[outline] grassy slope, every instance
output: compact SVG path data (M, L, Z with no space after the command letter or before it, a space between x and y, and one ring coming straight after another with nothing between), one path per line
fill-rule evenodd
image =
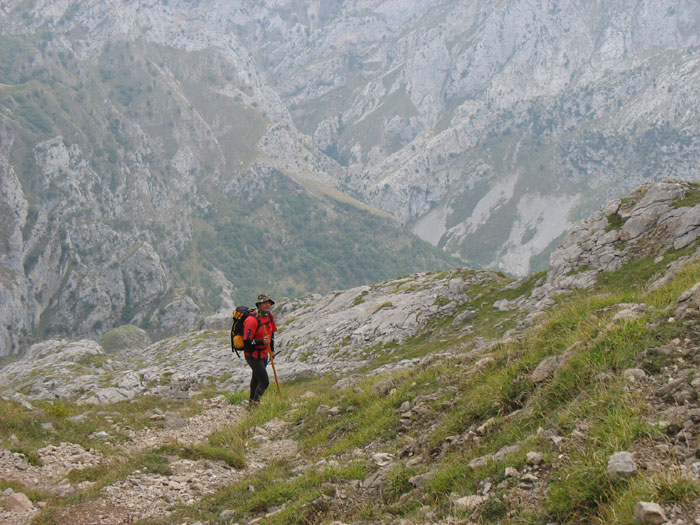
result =
M213 519L224 509L236 509L236 520L251 519L283 504L285 509L262 522L285 523L339 519L346 521L358 520L425 519L426 504L433 519L472 514L457 510L449 496L475 494L487 481L500 487L475 516L481 521L515 523L535 521L633 523L633 506L640 499L688 504L698 495L698 486L675 473L651 473L612 483L605 474L608 456L619 450L634 450L650 440L662 438L659 427L647 423L648 406L630 393L620 375L623 370L640 365L652 374L666 364L664 356L641 357L646 349L657 347L677 337L687 337L700 344L698 334L681 325L665 323L678 295L700 279L700 263L689 264L667 287L647 294L643 286L650 276L678 254L668 254L664 262L655 264L648 259L632 263L617 273L604 276L596 289L563 298L543 322L508 342L497 344L476 355L463 351L415 370L393 374L395 389L387 396L375 396L370 390L377 380L370 377L351 390L332 391L330 378L301 381L285 387L285 402L268 395L261 409L236 427L242 434L276 416L293 423L291 435L301 443L304 459L315 464L323 458L335 460L293 476L294 462L281 462L272 469L225 489L165 521L175 523L187 516ZM501 487L506 466L522 470L526 463L525 453L531 450L542 452L548 465L543 483L549 489L528 505L513 507L506 496L513 486ZM472 346L465 339L478 336L447 335L451 319L444 319L393 353L392 358L427 354L438 350ZM406 449L429 460L409 466L405 458L396 462L378 496L351 490L353 480L366 480L376 469L366 453L353 456L355 450L392 452L398 459ZM528 376L544 358L574 348L573 357L549 380L535 386ZM473 325L485 331L481 335L494 335L492 302L505 296L494 287L483 291L481 310ZM612 323L613 306L621 302L643 302L651 308L641 319ZM401 403L427 399L427 417L407 427L397 410ZM521 448L499 461L489 460L485 466L470 468L469 461L518 442ZM324 504L323 491L333 496L333 486L342 486L352 493L341 506ZM558 435L571 436L573 431L583 429L558 450L540 429L554 429ZM451 447L449 438L485 424L479 437ZM421 490L415 490L408 478L431 470L434 475ZM340 407L340 416L327 417L321 405ZM486 354L492 359L476 370L473 362ZM304 391L316 391L323 395L300 398ZM600 373L613 373L609 381L598 381ZM514 323L514 314L498 313ZM248 491L250 484L256 487L255 494ZM507 293L512 297L523 290Z
M388 345L356 386L341 391L332 387L337 377L305 378L283 385L283 401L270 392L258 410L208 438L208 444L194 450L170 445L147 452L111 470L95 468L79 476L98 483L88 493L63 500L54 497L38 522L52 523L52 515L63 506L98 497L98 488L123 478L137 468L155 471L167 467L162 457L174 454L218 460L240 465L255 428L276 417L290 422L286 435L300 442L300 458L280 461L160 521L179 524L187 518L216 520L223 509L236 509L235 521L245 521L282 508L263 523L342 521L443 520L448 516L470 517L484 523L561 522L634 523L633 508L639 499L690 506L699 493L697 485L672 470L646 473L612 483L605 474L608 456L617 451L642 449L665 439L644 397L635 396L620 374L626 368L641 367L653 376L674 363L674 357L646 352L679 337L700 345L700 335L685 324L666 322L680 293L700 280L700 263L689 263L669 285L650 293L644 287L651 275L685 252L668 253L659 264L648 258L628 264L616 273L603 275L595 289L562 297L540 323L504 341L474 350L478 338L498 338L523 314L498 311L491 306L495 300L528 294L539 274L515 290L504 291L505 277L469 291L475 299L461 308L478 310L470 331L452 325L452 317L434 320L423 332L399 347ZM96 413L79 426L65 420L67 412L86 410L68 405L46 405L42 417L29 416L7 404L11 417L3 419L2 438L15 432L30 459L47 440L38 424L51 420L59 433L71 433L71 441L108 450L87 437L101 424ZM505 467L527 470L526 452L533 450L544 455L544 465L525 502L515 499L516 486L505 477ZM394 388L385 396L371 392L380 377L368 373L385 362L430 354L436 356L419 367L393 373ZM148 398L139 403L110 406L111 417L143 425L150 424L145 414L157 401ZM550 379L535 385L529 376L542 360L570 349L573 355ZM379 492L369 493L357 486L378 470L371 457L376 452L392 453L396 461L386 469ZM491 482L490 499L474 513L457 509L453 496L475 494ZM639 319L612 322L616 304L623 302L645 303L650 309ZM490 459L473 469L468 463L515 443L521 447L499 460ZM409 420L402 419L398 408L407 401L420 413ZM425 484L417 490L409 479L430 472ZM567 437L561 446L553 445L551 434ZM338 488L347 496L330 504ZM328 407L339 407L338 416L328 416ZM312 465L301 473L291 471L300 465ZM241 402L243 395L231 395L231 402ZM46 500L47 494L30 494L33 498ZM186 411L198 411L196 401Z

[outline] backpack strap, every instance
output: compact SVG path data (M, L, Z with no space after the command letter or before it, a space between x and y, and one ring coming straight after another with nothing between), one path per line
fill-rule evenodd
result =
M231 347L239 359L241 357L238 351L235 346L234 341L234 334L233 323L230 331Z

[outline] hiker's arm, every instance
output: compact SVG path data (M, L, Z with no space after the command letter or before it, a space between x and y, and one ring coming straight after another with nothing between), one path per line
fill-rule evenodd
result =
M257 321L252 316L245 320L244 327L244 343L248 346L256 346L264 344L263 340L258 339L254 339L255 332L257 331ZM252 322L247 322L252 319Z

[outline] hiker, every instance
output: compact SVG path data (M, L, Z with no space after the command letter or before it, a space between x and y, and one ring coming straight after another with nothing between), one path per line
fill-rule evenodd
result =
M270 352L274 352L274 334L277 330L271 308L275 303L267 293L261 293L256 303L257 314L248 316L245 320L243 326L244 353L246 361L252 370L252 375L250 385L249 407L255 407L269 385L269 378L266 369Z

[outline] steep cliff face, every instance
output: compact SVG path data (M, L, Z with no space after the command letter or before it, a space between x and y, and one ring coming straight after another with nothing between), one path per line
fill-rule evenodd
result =
M0 150L2 230L1 294L4 324L0 327L1 355L30 337L73 332L96 337L107 329L130 321L163 336L194 325L222 305L248 301L261 286L288 296L357 285L453 262L403 233L396 222L445 252L472 263L522 275L545 266L548 255L567 230L611 196L620 195L645 180L675 176L696 179L700 147L697 113L700 76L700 7L691 0L642 1L634 4L519 0L515 2L396 1L310 2L287 0L252 4L206 0L198 2L13 0L0 6ZM265 256L273 275L251 269L248 261ZM368 247L363 232L379 235Z
M370 275L384 276L453 263L404 232L388 216L339 192L333 175L338 167L294 127L283 103L264 79L251 56L213 11L145 2L6 2L0 15L0 97L2 252L0 355L15 351L25 342L51 335L79 334L97 339L105 330L129 322L143 326L156 338L199 327L205 315L234 302L249 302L259 288L293 294L367 282ZM371 262L363 267L345 252L332 250L341 238L358 241L370 223L378 233L378 241L354 252ZM329 262L345 256L345 265L338 269ZM270 264L262 271L256 260Z
M700 10L696 2L639 2L634 5L610 2L557 2L524 0L515 2L354 2L309 4L291 1L263 7L237 28L278 90L299 129L312 136L319 147L347 167L346 183L367 201L409 224L421 237L465 259L519 274L545 267L547 255L563 233L608 198L631 190L645 179L677 176L697 179L698 139L697 119L699 68L698 55Z

